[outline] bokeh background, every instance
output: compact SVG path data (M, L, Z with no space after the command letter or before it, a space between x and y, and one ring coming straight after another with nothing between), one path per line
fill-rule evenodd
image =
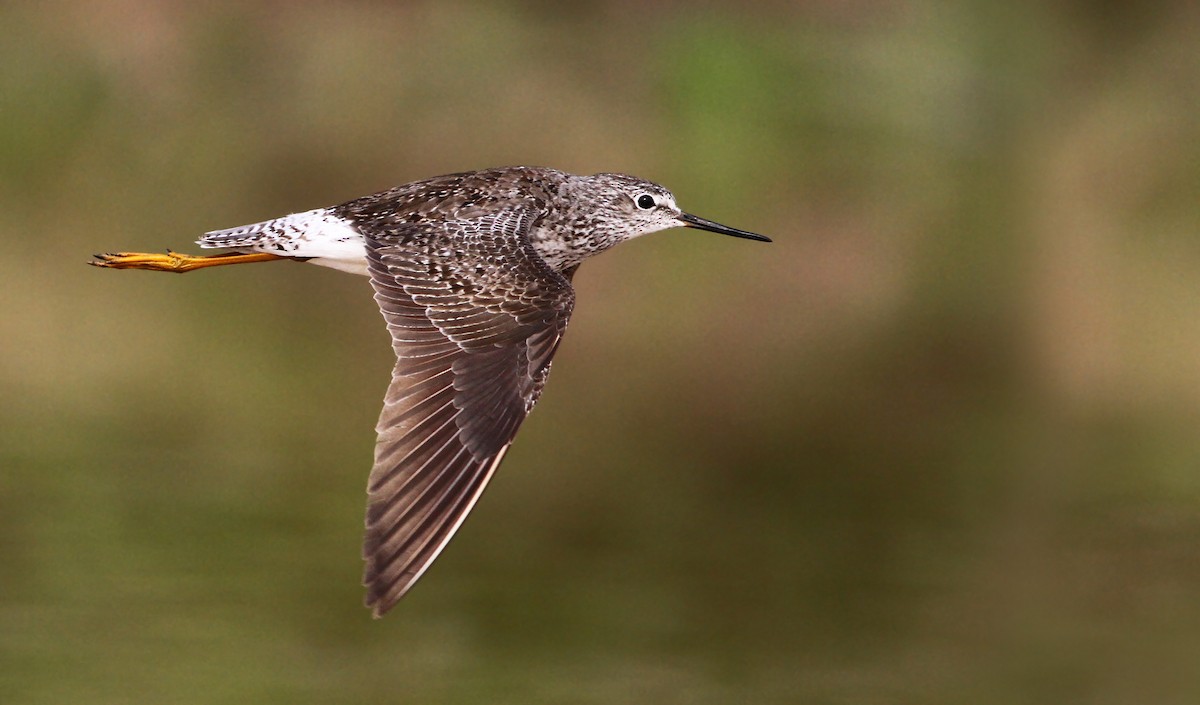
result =
M0 703L1200 703L1200 112L1200 12L1195 2L536 2L178 2L52 0L0 4ZM632 242L586 265L576 279L580 301L546 393L486 496L445 554L399 607L378 623L361 607L359 540L375 418L391 366L390 349L365 279L285 262L176 276L86 268L93 251L182 249L202 232L331 204L431 174L518 163L637 174L668 184L691 212L775 237L771 246L678 230Z

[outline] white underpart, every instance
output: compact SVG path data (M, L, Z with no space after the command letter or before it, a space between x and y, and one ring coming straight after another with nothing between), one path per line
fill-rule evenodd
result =
M203 248L226 248L242 252L261 252L306 260L315 264L364 276L368 275L364 238L350 221L337 217L328 209L317 209L257 223L207 233L196 242Z

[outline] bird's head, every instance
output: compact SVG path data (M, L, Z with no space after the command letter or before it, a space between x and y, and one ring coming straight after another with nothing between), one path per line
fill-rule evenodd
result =
M602 214L603 221L595 224L603 229L606 225L613 230L619 241L675 227L688 227L757 241L770 242L768 237L727 226L683 212L676 203L674 195L663 186L634 176L616 173L603 173L584 178L589 182L587 190L594 200L592 205L596 213Z

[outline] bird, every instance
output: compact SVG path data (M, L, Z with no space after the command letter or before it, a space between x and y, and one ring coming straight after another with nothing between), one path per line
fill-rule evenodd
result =
M373 466L370 472L363 547L365 604L377 619L393 608L438 557L476 503L541 394L574 307L573 275L584 260L638 236L679 226L769 243L769 237L727 226L681 211L672 192L659 184L620 172L578 176L547 167L515 166L449 174L416 181L333 206L204 234L196 243L224 251L213 255L125 252L97 254L89 263L99 267L183 273L206 267L293 259L368 276L397 356L378 422Z

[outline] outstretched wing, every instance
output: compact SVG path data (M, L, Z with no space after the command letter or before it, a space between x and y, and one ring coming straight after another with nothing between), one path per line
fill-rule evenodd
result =
M515 207L470 219L427 225L402 226L367 238L368 266L376 298L392 335L397 361L379 421L374 467L370 476L364 548L366 603L380 617L414 584L449 541L479 497L539 395L573 306L574 294L568 279L550 269L533 251L526 236L532 214L528 207Z

